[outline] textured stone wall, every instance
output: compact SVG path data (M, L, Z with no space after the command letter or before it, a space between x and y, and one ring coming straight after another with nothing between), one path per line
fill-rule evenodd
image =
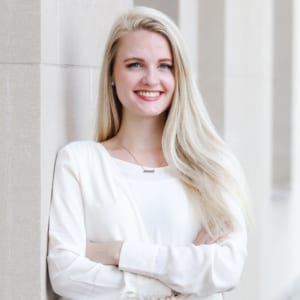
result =
M41 290L40 281L40 227L41 223L40 210L40 153L39 149L40 143L39 137L40 133L40 73L39 69L40 53L40 0L25 1L0 1L0 8L0 145L0 266L0 299L39 299Z

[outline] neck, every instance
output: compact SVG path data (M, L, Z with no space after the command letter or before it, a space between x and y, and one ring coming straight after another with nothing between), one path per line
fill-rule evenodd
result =
M124 146L133 150L141 151L145 150L149 150L160 149L162 145L162 137L165 120L161 118L160 119L154 118L144 118L139 120L132 118L123 118L121 126L119 131L116 137L119 143Z
M133 162L141 166L141 167L145 173L145 169L143 166L153 167L151 168L165 166L166 164L162 149L162 135L165 122L165 118L140 118L139 120L136 118L123 118L119 131L115 137L105 142L105 146L113 157L123 160Z

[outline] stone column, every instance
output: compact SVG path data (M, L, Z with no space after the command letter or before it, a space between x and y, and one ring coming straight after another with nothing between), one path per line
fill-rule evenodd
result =
M293 2L293 23L294 21L293 30L293 93L292 116L292 162L293 160L292 169L292 189L293 197L295 201L299 202L300 194L300 118L299 120L300 112L300 5L299 1L295 0Z
M273 200L286 201L290 195L291 165L291 133L292 95L292 87L293 83L292 76L293 57L292 59L293 21L293 17L292 0L276 0L274 3L274 25L273 44L274 48L273 63L273 163Z
M0 142L0 251L0 298L5 300L22 299L40 299L41 287L40 271L41 243L40 232L41 224L40 207L41 209L40 194L41 190L40 181L40 72L39 64L40 60L40 0L23 1L0 1Z
M46 258L48 217L54 161L57 150L71 140L92 139L94 132L95 109L97 100L99 72L104 46L111 24L118 14L132 6L132 0L78 1L56 0L0 1L0 138L1 142L0 153L0 240L0 298L7 300L23 299L42 300L47 298ZM53 297L49 288L48 299Z
M79 1L55 0L42 0L42 32L41 55L41 100L40 104L41 110L41 150L41 192L43 204L41 208L42 220L42 274L45 274L45 259L48 216L52 177L55 155L58 149L69 141L89 139L94 139L98 91L99 73L107 37L112 24L118 15L132 6L132 0Z
M191 64L193 73L196 80L198 76L198 46L199 38L198 34L199 32L198 28L199 16L199 4L197 0L178 0L178 25L186 43L186 47L188 52L188 57Z
M249 243L250 254L241 283L238 289L228 295L225 299L239 299L248 300L271 299L267 297L261 299L261 284L265 269L266 250L265 243L265 225L268 219L268 209L271 192L271 161L272 133L271 129L272 109L272 0L254 0L252 1L226 1L225 8L225 126L225 138L237 155L245 171L250 188L255 218L256 226L252 231Z
M292 283L287 290L287 295L289 295L290 299L300 299L300 272L298 267L300 264L299 252L300 246L300 237L299 233L300 223L299 213L300 209L300 137L300 118L299 120L300 112L300 3L298 0L294 0L293 3L293 74L292 113L291 131L292 141L292 165L291 194L290 203L291 219L292 219L290 231L291 231L291 240L289 257L290 267L289 274L291 274L290 279L290 283Z
M161 11L168 15L174 22L178 23L179 14L178 5L178 0L167 1L155 0L134 0L134 5L137 6L141 6L150 7Z
M194 49L198 65L198 83L206 105L212 119L219 133L223 136L224 130L224 91L225 43L225 5L226 1L217 1L202 0L197 1L198 7L198 13L196 33L195 38L198 44ZM197 9L197 7L194 7L190 10Z

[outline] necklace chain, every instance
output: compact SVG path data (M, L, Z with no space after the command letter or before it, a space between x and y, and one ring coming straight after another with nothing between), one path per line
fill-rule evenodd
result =
M124 146L120 144L121 149L122 148L132 157L136 164L140 166L144 174L145 173L153 173L155 172L155 168L146 168L141 164L140 164L134 155L129 149ZM162 161L159 166L161 166L163 161Z

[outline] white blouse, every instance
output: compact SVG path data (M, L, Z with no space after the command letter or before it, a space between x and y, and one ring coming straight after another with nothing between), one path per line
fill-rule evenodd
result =
M56 163L53 187L49 229L48 269L53 290L64 299L81 300L99 299L104 300L137 299L154 300L161 299L218 300L223 299L222 293L237 285L242 271L247 251L247 237L243 217L238 207L228 200L230 207L240 226L239 231L233 232L223 243L217 244L194 246L193 241L201 228L201 221L197 213L199 208L193 196L176 177L171 167L156 168L154 173L143 173L141 167L112 157L102 144L90 141L70 143L60 151ZM118 267L105 265L91 261L86 256L86 241L110 241L112 240L124 240ZM180 295L174 297L173 291Z

